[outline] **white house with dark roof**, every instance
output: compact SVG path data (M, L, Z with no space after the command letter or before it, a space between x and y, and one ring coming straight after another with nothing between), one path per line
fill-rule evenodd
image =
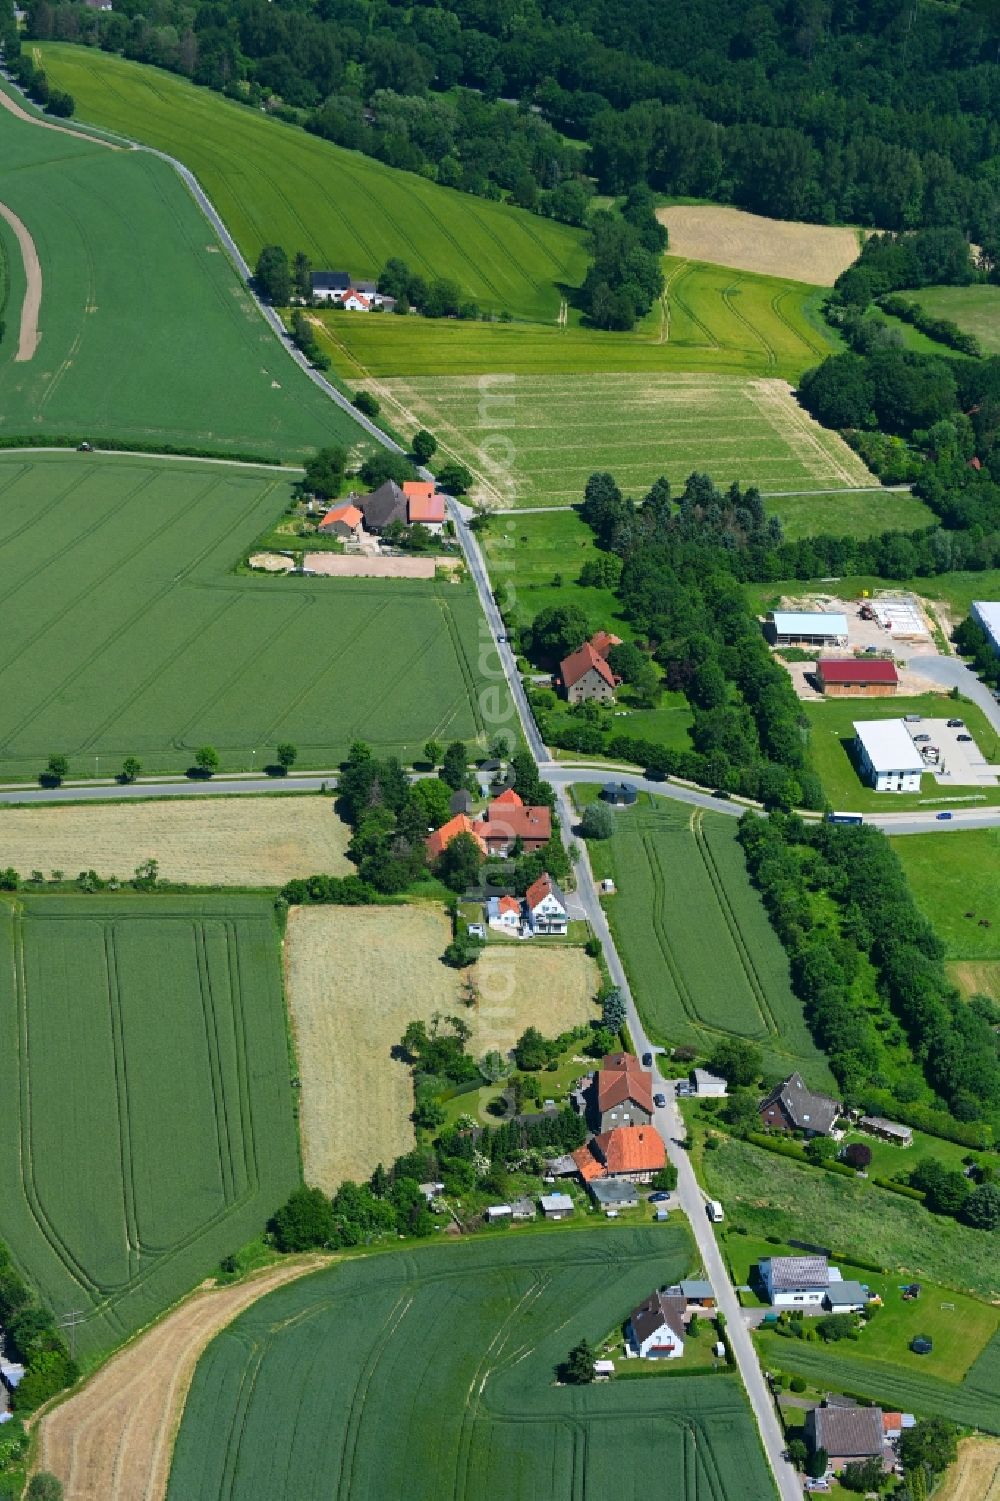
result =
M759 1260L759 1272L769 1301L774 1307L821 1308L831 1284L830 1270L826 1256L815 1254L796 1256L776 1256Z
M685 1337L684 1315L686 1310L685 1298L657 1290L633 1310L626 1324L626 1337L635 1354L646 1359L674 1359L683 1356Z
M313 299L320 301L340 301L345 293L351 288L351 279L349 273L342 271L314 271L311 276L311 288Z

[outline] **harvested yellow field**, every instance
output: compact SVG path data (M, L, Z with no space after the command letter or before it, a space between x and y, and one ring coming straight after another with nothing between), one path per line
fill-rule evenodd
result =
M657 209L657 217L668 229L670 255L822 286L832 286L838 275L858 257L859 249L858 235L854 229L775 220L726 206L712 205L676 205Z
M305 1181L331 1191L346 1178L360 1180L414 1146L410 1069L390 1055L411 1020L431 1021L435 1013L461 1015L474 1030L468 1049L477 1057L495 1048L506 1052L529 1024L551 1036L594 1018L599 975L595 963L580 949L536 941L519 945L490 945L471 971L452 971L440 961L451 935L450 923L440 908L401 905L393 907L306 907L290 911L285 943L285 977L301 1082L300 1123ZM464 977L471 972L479 995L474 1007L466 1007L461 999Z
M949 962L946 966L949 976L959 988L966 998L976 994L982 994L1000 1002L1000 961L992 960L966 960Z
M1000 1440L977 1437L970 1437L959 1442L957 1463L949 1470L940 1488L935 1494L936 1501L1000 1501Z
M38 807L7 807L0 809L0 865L14 867L25 879L34 870L64 872L68 878L90 868L103 878L130 879L139 863L157 859L161 879L189 884L279 886L290 879L318 873L346 874L354 870L344 854L351 832L333 810L331 796L280 796L214 796L128 803Z

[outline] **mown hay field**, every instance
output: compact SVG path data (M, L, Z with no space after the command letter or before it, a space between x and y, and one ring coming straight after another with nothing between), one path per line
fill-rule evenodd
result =
M74 94L78 117L175 155L194 172L251 264L265 242L307 252L316 268L346 268L355 279L377 276L388 257L401 257L424 276L453 278L484 309L555 322L561 299L558 284L577 285L585 274L587 259L583 233L521 210L449 189L342 148L168 73L87 48L50 44L38 49L51 83Z
M542 940L489 947L470 971L457 972L440 962L451 935L451 924L440 907L399 905L373 908L310 907L291 909L285 943L286 989L302 1086L300 1121L305 1180L331 1190L344 1178L363 1179L381 1162L387 1164L413 1146L411 1070L390 1055L411 1020L430 1022L435 1014L460 1016L473 1028L468 1050L476 1058L493 1049L508 1050L528 1025L535 1025L548 1037L597 1017L593 1001L600 980L596 966L580 949L559 945L546 948ZM463 977L470 974L480 994L475 1008L466 1008L460 999Z
M347 379L505 372L523 375L542 375L642 371L683 371L784 377L793 380L835 348L818 312L818 289L799 282L732 271L671 256L665 260L666 289L663 297L631 333L613 333L583 326L579 310L571 309L566 325L478 323L408 317L355 317L332 312L318 313L315 319L337 371Z
M653 1475L682 1475L688 1501L721 1501L721 1497L770 1497L774 1492L749 1408L736 1377L728 1374L631 1381L581 1388L555 1386L552 1371L581 1336L597 1340L621 1324L637 1300L690 1265L689 1233L681 1226L524 1232L346 1262L266 1297L216 1338L199 1363L175 1449L167 1501L226 1494L230 1501L287 1500L315 1492L315 1476L323 1475L327 1493L351 1501L386 1495L428 1501L454 1495L472 1501L502 1495L506 1501L568 1501L579 1496L640 1495Z
M635 808L617 810L614 838L601 850L618 890L604 905L641 1017L654 1035L668 1044L693 1045L709 1053L721 1037L733 1035L752 1039L763 1048L768 1072L787 1073L796 1068L816 1087L833 1086L825 1060L808 1033L800 1003L791 988L787 959L759 898L749 882L742 852L736 840L736 819L690 810L643 794Z
M75 775L117 771L126 756L138 756L146 772L187 770L199 745L214 745L224 770L261 770L282 740L298 745L300 766L331 768L357 739L412 760L428 737L472 740L484 729L480 701L486 683L479 649L481 614L472 584L236 576L232 569L254 538L270 525L289 499L289 477L264 471L120 455L0 455L0 597L8 623L0 653L0 766L5 775L35 776L53 750L66 752Z
M299 1178L274 914L267 898L233 894L213 897L29 896L0 910L0 1087L7 1103L8 1125L0 1140L0 1234L58 1318L73 1309L86 1314L75 1330L76 1349L86 1364L157 1316L260 1230Z
M48 807L5 805L0 809L0 859L26 879L33 870L61 870L69 877L93 868L102 878L128 879L139 864L155 858L161 881L209 886L276 887L293 878L319 873L348 874L354 869L344 854L351 832L334 811L331 796L281 794L269 797L208 797L106 804L92 803Z
M854 262L860 251L858 232L854 229L771 219L729 206L708 204L676 204L658 208L656 217L668 228L672 255L774 277L783 277L820 286L832 286L838 275Z
M588 476L596 470L612 471L623 489L640 496L661 473L678 486L694 471L707 472L723 488L735 480L768 492L820 491L876 485L876 480L837 434L819 426L798 406L786 384L776 380L744 381L733 377L652 373L548 376L492 376L489 381L459 376L370 381L365 384L384 402L393 422L407 430L427 425L446 449L470 468L474 477L473 498L492 509L579 503Z
M6 313L7 333L0 347L0 434L167 444L293 460L327 442L369 446L361 429L314 386L289 356L257 310L207 222L172 167L148 154L112 149L60 130L40 128L0 109L0 199L24 221L38 251L43 281L39 318L40 342L30 360L14 362L25 276L13 230L0 222L0 243L10 279Z
M936 1493L937 1501L1000 1501L1000 1441L978 1437L969 1437L959 1441L957 1462L949 1470Z

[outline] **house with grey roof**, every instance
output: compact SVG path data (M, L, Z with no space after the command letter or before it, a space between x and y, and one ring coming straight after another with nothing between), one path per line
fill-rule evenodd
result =
M805 1426L806 1440L812 1450L822 1449L826 1451L830 1467L836 1473L850 1463L861 1462L874 1457L885 1460L886 1452L882 1409L877 1407L843 1406L830 1406L815 1408L807 1414Z
M546 1219L558 1220L573 1214L574 1206L572 1198L568 1194L558 1192L541 1196L539 1201L544 1215Z
M348 499L362 511L366 530L377 535L385 531L392 522L397 521L406 526L408 518L407 499L401 487L390 478L369 494L360 496L352 494Z
M869 1301L869 1292L859 1281L851 1279L831 1280L822 1303L831 1311L839 1313L846 1312L858 1313L864 1311Z
M830 1285L830 1270L826 1256L811 1254L794 1256L776 1256L759 1260L759 1271L769 1302L776 1307L821 1307Z
M622 1208L638 1208L639 1200L638 1191L633 1183L615 1179L596 1179L586 1184L596 1207L606 1212L616 1212Z
M830 1135L841 1110L841 1103L829 1097L809 1090L799 1073L794 1073L781 1083L775 1086L758 1107L762 1124L768 1129L789 1132L801 1132L807 1136Z
M712 1310L715 1306L715 1296L711 1283L705 1279L690 1278L683 1279L676 1285L667 1289L669 1293L683 1296L689 1308L693 1305L699 1310Z
M684 1315L687 1307L683 1298L658 1289L633 1310L626 1324L626 1338L634 1353L644 1359L674 1359L683 1355L685 1336Z

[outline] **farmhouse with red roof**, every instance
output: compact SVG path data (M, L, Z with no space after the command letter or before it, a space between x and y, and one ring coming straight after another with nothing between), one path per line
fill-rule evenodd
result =
M559 677L567 699L572 704L588 701L613 702L618 681L601 652L591 641L587 641L560 663ZM611 645L617 644L613 638L608 638Z
M490 854L504 856L509 854L516 840L520 839L524 850L529 853L539 850L549 841L552 831L550 810L546 805L527 806L512 788L490 803L477 827Z
M464 814L458 814L428 836L425 842L429 861L434 861L441 855L455 837L461 834L468 834L472 836L483 855L487 854L487 847L480 833L481 825Z
M652 1076L648 1070L644 1070L635 1055L623 1052L606 1055L594 1076L593 1091L596 1119L602 1132L621 1126L647 1125L651 1123L654 1108Z
M407 502L408 524L421 524L433 531L439 531L445 520L445 506L444 497L436 493L436 488L433 482L407 481L401 486Z
M619 1127L593 1137L586 1145L572 1153L572 1158L585 1183L600 1177L620 1178L633 1182L646 1182L666 1164L666 1152L662 1138L653 1126L639 1126Z
M346 541L360 543L363 538L364 526L364 518L360 508L350 503L341 503L330 509L318 524L317 532L338 537Z

